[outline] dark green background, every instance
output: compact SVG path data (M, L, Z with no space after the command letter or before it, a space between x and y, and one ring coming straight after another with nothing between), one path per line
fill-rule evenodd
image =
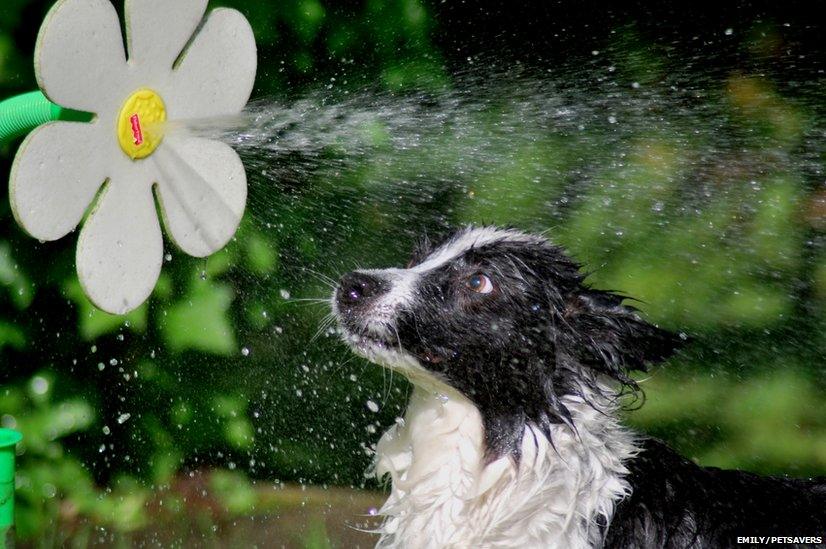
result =
M592 283L640 298L648 318L694 337L691 347L644 382L648 403L629 417L642 430L664 438L703 464L803 475L826 473L826 409L823 398L826 345L826 177L824 55L817 15L794 3L745 3L702 10L682 3L609 9L597 3L466 3L407 0L351 2L229 0L210 4L236 7L250 18L261 51L255 96L285 103L308 94L337 96L367 90L393 98L464 90L516 73L552 78L569 105L589 104L591 124L574 138L524 122L532 138L499 139L489 149L484 174L461 172L462 146L448 133L417 151L395 151L377 137L375 161L369 153L332 175L323 163L347 158L344 150L325 151L320 161L284 156L253 159L248 214L234 242L207 261L191 259L173 249L151 301L124 319L101 314L81 294L73 266L75 235L45 245L28 238L14 224L6 199L0 205L0 421L25 433L20 457L18 535L48 545L79 533L65 524L99 525L115 533L142 529L151 521L159 499L182 508L188 503L169 488L181 474L216 469L209 484L228 514L256 513L258 488L275 481L376 488L363 477L370 459L365 449L401 410L407 385L350 356L331 336L310 341L326 311L283 298L325 297L329 290L314 272L333 277L357 265L403 264L413 241L425 231L436 235L464 222L493 222L546 231L593 271ZM35 88L31 57L38 28L51 2L36 0L3 0L0 9L0 98ZM477 127L520 118L509 97L499 97L475 115ZM634 82L649 91L616 128L598 112L634 97ZM262 162L281 166L289 180L274 180L257 169ZM13 147L0 153L0 171L9 173ZM366 408L368 398L382 404L377 415ZM291 161L310 168L289 172ZM402 180L414 191L397 192Z

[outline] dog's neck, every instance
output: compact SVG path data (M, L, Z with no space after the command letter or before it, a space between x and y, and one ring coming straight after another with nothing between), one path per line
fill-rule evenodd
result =
M598 394L586 395L599 411L579 397L562 397L569 410L577 432L562 424L551 426L552 443L534 425L525 427L519 464L510 455L491 461L485 455L483 422L479 411L467 398L452 390L432 391L417 387L413 392L405 417L384 434L377 446L375 467L377 476L389 475L392 482L391 494L380 512L385 516L378 547L580 547L599 546L618 500L630 492L624 462L636 453L633 434L621 427L616 417L616 405Z

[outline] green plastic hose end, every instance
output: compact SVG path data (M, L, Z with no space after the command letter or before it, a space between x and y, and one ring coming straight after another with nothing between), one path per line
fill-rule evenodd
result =
M22 440L22 435L16 431L8 429L0 429L0 534L4 532L13 525L14 506L15 472L15 450L17 443Z
M0 102L0 146L6 145L15 139L21 137L42 124L53 121L59 120L87 122L93 118L91 114L63 108L53 103L40 91L34 91L10 98Z

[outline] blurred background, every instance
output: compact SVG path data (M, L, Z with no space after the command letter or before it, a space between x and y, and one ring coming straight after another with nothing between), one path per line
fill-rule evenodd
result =
M826 122L826 55L818 11L802 2L724 2L699 8L692 2L629 2L623 9L592 2L461 2L429 0L223 0L209 5L237 7L252 23L260 50L254 128L222 134L244 157L250 181L248 211L237 238L207 261L190 258L169 246L161 280L149 302L124 318L102 314L84 298L74 271L75 235L45 245L27 237L14 223L6 198L0 201L0 424L25 434L19 449L17 532L22 546L173 544L317 547L368 545L375 540L359 531L382 500L381 486L365 476L372 444L403 409L409 385L350 355L322 323L327 308L300 299L327 297L331 279L354 267L403 265L416 238L470 222L507 224L547 234L587 266L592 284L635 296L648 319L694 338L685 353L641 378L647 400L627 418L637 429L664 439L700 464L799 476L826 475ZM35 89L32 59L37 32L50 0L3 0L0 9L0 98ZM0 152L0 173L8 174L16 145Z

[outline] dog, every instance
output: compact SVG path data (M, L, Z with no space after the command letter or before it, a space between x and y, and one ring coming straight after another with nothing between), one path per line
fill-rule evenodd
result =
M781 537L774 542L804 545L826 542L826 481L768 477L695 465L657 440L635 434L619 422L625 395L639 392L630 372L664 361L684 345L686 339L646 322L622 295L589 287L579 265L543 236L492 227L466 227L437 247L424 240L406 268L355 271L341 277L331 302L342 338L358 356L408 377L413 387L406 414L382 436L375 450L374 474L391 479L391 493L379 513L383 516L378 547L537 547L582 548L589 547L646 548L726 547Z

